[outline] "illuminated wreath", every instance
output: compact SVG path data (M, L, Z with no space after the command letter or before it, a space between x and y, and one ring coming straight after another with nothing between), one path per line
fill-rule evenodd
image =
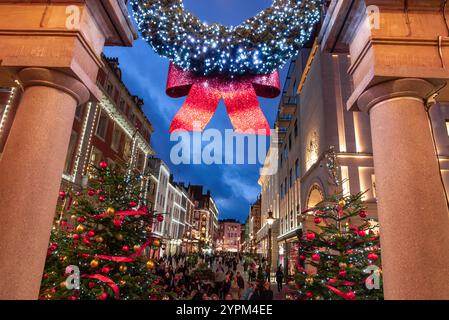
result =
M131 0L135 19L143 37L159 55L166 57L182 69L193 71L199 74L208 75L217 73L230 75L257 74L270 74L284 65L286 61L295 56L300 48L308 41L316 23L320 18L321 0L273 0L273 5L237 26L227 27L217 23L209 24L202 22L184 8L183 0Z

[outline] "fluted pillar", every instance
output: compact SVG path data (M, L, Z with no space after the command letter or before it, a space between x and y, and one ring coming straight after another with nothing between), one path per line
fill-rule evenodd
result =
M436 89L431 83L420 79L401 79L382 83L366 90L358 99L358 108L370 114L376 179L376 192L378 196L378 212L380 220L384 290L386 299L449 299L449 217L448 206L425 106L425 101Z
M86 102L89 97L89 92L83 84L74 78L58 71L40 68L26 68L19 73L19 78L24 88L24 92L0 162L0 206L1 210L0 221L0 299L37 299L46 257L47 247L55 211L60 184L74 117L77 105Z

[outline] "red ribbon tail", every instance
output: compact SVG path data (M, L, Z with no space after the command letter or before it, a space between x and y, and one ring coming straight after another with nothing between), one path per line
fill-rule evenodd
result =
M245 134L253 134L270 136L271 132L269 124L261 109L254 87L249 81L241 85L242 89L227 93L224 95L224 99L229 117L236 133Z
M172 133L176 131L193 132L203 131L213 116L215 112L221 97L220 93L207 87L207 83L194 83L191 88L184 104L174 118L169 129L169 133Z
M95 279L105 283L106 284L110 287L111 287L114 292L115 295L118 300L120 299L120 293L119 288L115 282L109 278L105 276L99 274L89 275L85 274L81 276L84 278L93 279Z

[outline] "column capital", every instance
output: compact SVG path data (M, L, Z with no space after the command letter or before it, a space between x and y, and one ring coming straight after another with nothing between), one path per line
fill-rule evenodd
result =
M414 78L403 78L401 79L393 80L374 85L361 94L357 101L358 108L362 111L369 113L371 108L384 101L396 98L415 98L424 100L430 96L436 89L435 85L426 80Z
M55 70L43 68L25 68L20 71L18 75L23 87L25 88L35 86L44 86L54 88L63 91L72 96L76 100L78 105L85 103L90 99L90 93L86 86L78 80L68 74Z

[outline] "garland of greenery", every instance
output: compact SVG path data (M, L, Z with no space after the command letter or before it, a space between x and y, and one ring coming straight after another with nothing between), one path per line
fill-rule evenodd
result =
M277 70L285 64L288 60L296 55L298 51L309 39L316 23L319 21L322 0L273 0L273 5L237 26L228 27L217 23L209 24L202 22L184 8L183 0L131 0L135 19L143 37L159 55L166 57L182 69L193 71L199 74L206 75L219 73L233 76L247 74L269 74Z

